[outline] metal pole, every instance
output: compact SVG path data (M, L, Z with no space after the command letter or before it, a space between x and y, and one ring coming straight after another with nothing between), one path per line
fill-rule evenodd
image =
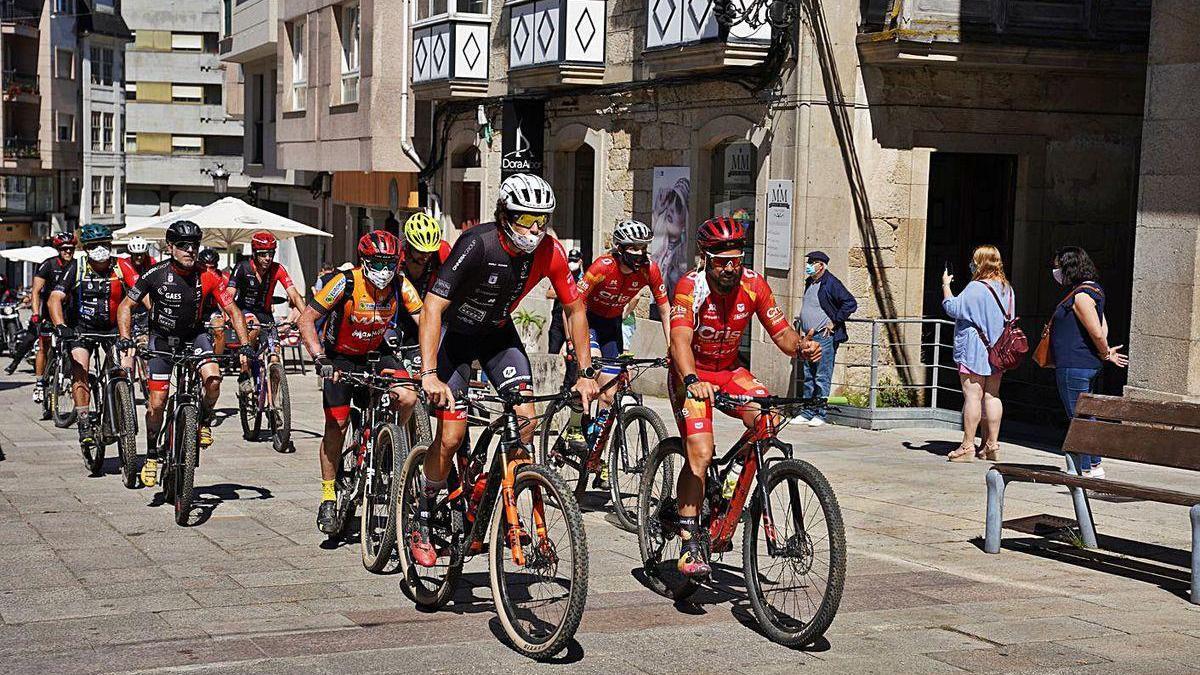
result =
M872 410L876 408L878 381L878 353L879 331L879 324L876 320L872 320L871 329L871 349L869 393L868 407Z
M937 409L938 405L938 385L940 365L941 333L942 325L940 321L935 322L934 345L933 355L931 408Z

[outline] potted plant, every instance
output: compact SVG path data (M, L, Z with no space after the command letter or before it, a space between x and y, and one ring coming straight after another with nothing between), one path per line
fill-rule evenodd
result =
M538 351L538 342L548 318L539 313L525 309L518 309L513 316L513 321L528 351Z

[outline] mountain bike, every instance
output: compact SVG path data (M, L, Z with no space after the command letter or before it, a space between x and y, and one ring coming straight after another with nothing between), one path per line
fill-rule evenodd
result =
M581 511L573 493L553 469L513 456L521 452L520 428L533 421L517 415L513 407L525 403L550 402L571 394L563 392L547 396L529 396L507 391L498 397L478 392L470 395L474 405L498 404L502 407L482 431L472 450L464 439L448 478L449 493L432 506L429 521L431 541L439 555L438 564L428 568L417 567L406 544L399 545L406 575L405 590L420 608L432 611L450 601L466 558L488 551L490 583L497 613L507 641L519 653L535 659L547 659L565 648L576 632L586 603L588 567L587 546ZM415 447L403 465L400 519L402 542L410 541L423 488L423 467L428 447Z
M161 357L171 364L170 392L165 405L163 423L154 447L165 448L165 454L160 458L162 491L166 500L173 503L175 523L187 527L195 496L194 483L196 469L199 463L199 440L200 412L203 389L200 367L205 363L214 362L221 364L236 357L236 354L189 354L181 352L189 343L174 337L166 339L169 350L155 350L146 346L138 348L138 354L143 358Z
M112 333L93 333L81 332L63 346L68 355L74 346L89 345L93 347L87 379L90 395L89 413L93 426L93 444L81 448L87 468L93 477L101 474L107 446L115 442L118 446L123 483L128 489L136 488L139 480L136 441L138 428L135 411L134 392L126 371L120 364L120 357L116 354L115 345L120 336Z
M717 392L715 404L725 410L757 403L766 426L765 438L756 440L748 431L722 458L715 458L708 468L701 511L701 541L709 555L730 552L739 521L749 501L742 545L743 568L747 592L759 627L772 641L793 647L811 644L827 631L840 604L846 568L846 546L842 517L834 491L819 469L792 456L792 448L776 438L789 419L805 408L825 404L823 399L735 396ZM676 436L664 440L652 453L638 495L638 539L647 581L652 590L675 601L687 598L697 589L699 581L682 576L676 567L680 546L675 475L659 481L658 466L669 459L682 468L687 459L684 443ZM765 458L770 450L779 450L784 457ZM736 479L731 492L725 486Z
M362 510L359 526L361 555L364 567L373 572L380 572L387 566L396 543L396 506L398 499L398 484L395 479L409 452L408 431L396 424L396 412L391 407L390 389L399 385L415 389L420 385L417 380L397 376L397 370L385 369L377 374L370 372L339 371L338 378L358 391L351 398L350 422L336 475L337 500L336 537L346 539L356 507Z
M429 446L432 442L432 432L429 409L422 394L414 408L408 425L409 437L413 447L420 445ZM404 346L395 346L394 351L406 370L410 373L419 373L422 369L422 362L419 345L406 345Z
M74 408L72 371L74 363L69 349L64 346L55 335L51 334L49 348L46 355L44 372L43 419L51 419L57 428L69 428L75 421L77 416Z
M291 425L290 397L286 372L279 350L279 328L294 325L287 323L279 324L273 323L259 323L258 360L250 364L254 392L250 397L238 396L239 415L244 439L250 441L258 441L265 420L269 429L273 447L278 453L294 452L295 448L290 439Z
M601 476L604 469L608 471L608 486L615 516L620 527L633 533L637 527L637 495L647 456L667 434L666 427L657 413L641 404L641 396L631 390L633 381L652 368L667 367L667 358L645 359L622 357L614 359L593 358L596 366L613 365L620 367L620 373L600 390L613 390L613 404L606 416L602 413L599 428L588 433L593 421L587 414L572 408L569 399L563 398L547 407L540 439L538 461L558 471L568 485L573 485L577 497L583 497L589 475ZM662 470L669 474L672 468L668 459ZM606 445L608 451L607 466L603 462Z

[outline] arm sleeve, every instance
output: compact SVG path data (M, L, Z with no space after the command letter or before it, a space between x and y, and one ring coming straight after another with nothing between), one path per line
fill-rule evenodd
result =
M770 337L774 337L784 330L789 326L784 310L779 306L767 281L761 277L757 277L758 282L757 297L755 311Z
M564 305L572 303L579 299L579 295L574 278L570 271L565 254L560 244L556 242L550 250L550 258L547 273L557 296Z
M226 282L219 274L206 270L201 278L202 296L211 296L215 301L218 306L223 308L233 302L233 296Z
M77 262L73 261L68 266L52 291L61 292L69 296L74 291L76 284L76 278L78 274L77 266Z
M36 270L34 276L42 278L45 281L50 281L51 277L49 266L54 259L51 259L40 264Z
M469 277L482 266L484 251L484 242L480 237L464 234L454 245L446 262L441 266L436 279L431 286L429 292L449 300L453 298L456 292Z
M349 284L349 275L345 273L338 273L331 278L321 289L314 294L313 301L310 306L319 313L323 315L328 313L340 303L346 295Z
M275 280L286 292L286 290L294 287L294 283L290 277L286 269L282 264L278 264L276 268Z
M650 290L655 303L658 304L668 303L666 288L659 266L655 262L651 261L648 273Z
M685 276L677 283L671 308L670 321L670 328L682 327L691 329L695 327L694 298L694 282L692 278Z

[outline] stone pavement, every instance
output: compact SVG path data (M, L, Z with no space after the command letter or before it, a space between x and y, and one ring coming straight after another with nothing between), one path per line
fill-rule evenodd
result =
M754 632L747 600L736 592L701 592L699 605L674 606L636 582L637 540L610 524L601 509L586 513L591 558L590 597L576 646L556 664L536 665L517 656L499 641L482 558L468 564L464 599L435 614L418 613L401 592L397 575L371 575L360 566L357 545L328 549L313 525L318 495L316 448L321 416L314 378L292 375L298 453L278 455L268 445L242 442L235 416L225 419L197 474L205 522L192 528L175 527L170 507L159 504L152 490L125 490L115 475L87 478L72 431L36 420L27 373L0 382L0 541L0 667L5 673L158 671L183 670L207 673L576 671L613 673L932 672L1194 672L1200 665L1200 612L1187 602L1189 527L1185 508L1092 499L1099 531L1109 544L1140 556L1093 555L1007 530L1005 551L993 557L982 553L985 463L947 464L941 456L955 445L948 432L913 430L877 433L835 427L787 430L784 439L827 474L839 497L848 529L849 567L845 597L826 641L805 652L778 647ZM1072 515L1064 489L1016 484L1009 488L1007 516ZM1194 476L1106 461L1109 475L1196 490ZM1053 454L1004 444L1002 460L1060 462ZM718 438L733 439L735 428L724 418L718 425ZM740 578L737 552L721 562ZM227 382L223 404L233 401L232 382Z

